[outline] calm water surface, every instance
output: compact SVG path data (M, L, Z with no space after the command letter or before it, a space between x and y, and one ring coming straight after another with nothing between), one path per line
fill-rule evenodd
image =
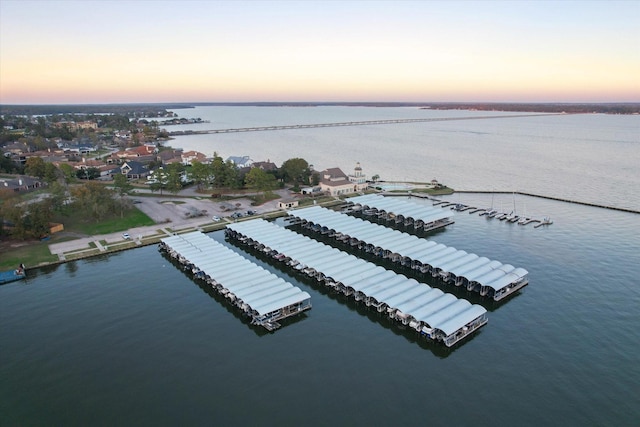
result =
M522 196L475 194L454 194L452 200L479 206L513 207L536 217L551 215L555 224L535 229L463 213L455 214L455 224L429 237L435 241L525 268L530 271L530 285L501 305L487 305L490 323L452 352L427 342L366 309L289 275L234 247L240 252L311 294L313 308L271 335L253 328L226 304L178 270L152 246L34 271L26 281L0 286L0 425L319 425L547 425L578 426L591 425L636 426L640 420L640 332L640 286L640 215ZM601 193L609 201L626 199L622 192ZM561 190L587 195L580 187ZM380 174L404 173L401 167ZM457 171L468 180L472 171ZM210 236L224 242L222 232ZM253 155L252 150L228 153ZM276 132L255 134L274 137ZM474 295L460 295L474 301Z
M426 182L434 178L458 190L520 191L594 203L640 210L640 166L640 116L589 114L501 118L309 129L182 136L171 142L173 146L197 150L209 155L216 152L223 157L247 155L257 161L269 159L279 164L292 157L303 157L318 170L338 166L348 173L358 161L368 176L379 175L382 179ZM412 108L328 107L200 107L175 111L186 117L200 117L211 122L198 125L174 126L167 129L212 129L274 125L342 122L385 119L473 117L516 115L518 113L459 111L441 111Z

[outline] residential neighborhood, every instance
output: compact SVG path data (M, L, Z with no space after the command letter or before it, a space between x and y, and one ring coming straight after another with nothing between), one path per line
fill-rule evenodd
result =
M269 159L253 159L249 153L239 153L223 158L217 154L172 148L165 131L155 122L143 118L141 114L134 113L132 118L115 115L1 116L0 152L0 234L16 238L42 238L50 235L53 223L59 231L73 221L102 221L112 217L123 216L135 208L146 212L155 223L168 218L195 217L215 212L221 216L241 215L243 211L258 211L252 207L272 201L268 206L268 210L289 209L298 205L301 199L327 196L335 198L364 191L368 188L367 176L359 162L346 172L336 165L318 171L304 159L291 158L278 165ZM134 194L164 196L182 193L190 188L189 196L196 198L210 198L209 205L195 202L176 208L176 214L161 214L143 198L136 198ZM254 201L229 203L228 198L234 194L249 194ZM20 197L39 190L38 197L26 203ZM156 112L157 117L168 117L168 113Z

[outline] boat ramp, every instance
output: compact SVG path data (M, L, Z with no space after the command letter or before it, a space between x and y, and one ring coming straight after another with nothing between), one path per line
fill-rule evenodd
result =
M482 306L473 304L405 276L386 269L287 229L261 219L256 219L227 225L226 233L228 238L236 240L251 247L330 288L374 308L379 312L387 314L390 318L414 329L426 337L450 347L471 334L487 323L487 312Z
M193 232L185 234L176 235L161 239L159 249L183 266L184 270L191 272L194 277L201 279L239 308L252 319L251 323L265 328L270 331L280 327L278 321L300 313L311 308L310 295L257 265L237 253L200 232Z
M469 291L477 292L482 296L498 301L507 297L528 284L528 270L519 268L457 249L406 233L317 206L287 212L295 222L308 229L317 232L381 258L441 279L446 283L459 287L464 287Z

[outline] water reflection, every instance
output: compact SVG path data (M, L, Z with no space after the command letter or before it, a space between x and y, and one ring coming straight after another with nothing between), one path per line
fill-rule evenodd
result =
M379 313L374 307L369 307L327 287L315 280L302 273L295 273L295 277L290 275L292 270L260 251L238 244L233 240L227 241L236 249L241 251L253 260L260 261L279 271L287 274L287 276L299 283L305 284L314 290L314 291L335 301L346 307L350 312L354 312L376 324L381 326L385 329L392 331L396 335L401 336L409 342L417 344L423 349L430 351L439 358L446 358L458 348L471 340L476 333L467 338L450 348L449 348L438 342L434 342L427 339L414 329L393 320L387 315L383 313Z

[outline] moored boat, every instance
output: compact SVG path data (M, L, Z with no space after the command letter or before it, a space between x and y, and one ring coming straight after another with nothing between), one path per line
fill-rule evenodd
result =
M20 264L20 265L16 270L2 271L0 273L0 284L8 283L11 282L23 279L26 277L24 264Z

